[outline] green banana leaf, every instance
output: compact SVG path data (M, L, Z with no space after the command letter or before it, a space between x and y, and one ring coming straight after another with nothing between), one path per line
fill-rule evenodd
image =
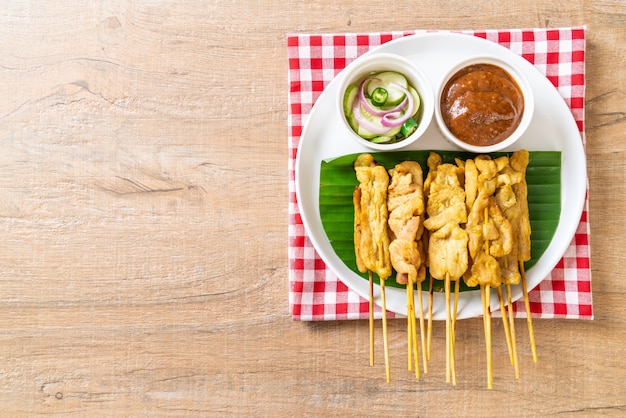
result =
M353 271L367 280L367 275L358 272L354 251L353 231L354 213L352 194L358 184L353 167L353 163L358 154L352 154L321 162L319 204L322 225L333 248L339 258ZM540 258L550 243L559 222L561 206L561 153L554 151L531 151L526 176L528 191L529 216L531 225L531 259L525 263L525 270L530 269ZM429 151L407 151L372 153L377 162L388 169L405 160L417 161L421 166L426 177L428 170L426 163ZM443 163L454 162L455 158L466 159L475 157L475 154L452 151L436 151L442 158ZM393 280L387 280L387 286L404 287ZM468 289L461 280L461 292ZM504 153L493 153L493 159ZM428 286L428 279L423 284L425 290Z

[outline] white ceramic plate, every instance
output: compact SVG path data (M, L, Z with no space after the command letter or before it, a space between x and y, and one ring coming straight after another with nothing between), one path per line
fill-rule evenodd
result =
M383 44L366 54L395 53L412 60L423 69L435 87L441 84L443 76L458 62L477 55L494 55L507 61L526 75L532 86L535 99L535 111L531 125L514 149L524 148L529 150L562 151L561 200L561 213L559 222L551 243L536 264L525 273L529 290L535 287L551 272L570 244L580 220L586 193L586 160L580 134L570 109L553 85L528 61L498 44L469 35L450 33L432 33L405 37ZM300 140L296 163L295 183L298 203L304 226L315 248L328 267L350 288L365 298L369 298L368 282L350 270L335 253L323 229L318 204L321 161L347 154L372 151L359 145L347 136L335 103L340 73L321 94L308 117ZM423 137L408 149L443 150L456 149L439 133L434 119ZM482 315L482 304L479 290L460 292L457 318L464 318ZM386 290L388 310L403 315L407 314L405 290L388 286ZM445 319L445 302L443 294L435 293L432 318L439 320ZM514 285L512 292L513 301L522 298L522 288ZM380 306L380 290L376 288L374 302ZM492 292L492 307L498 307L497 295Z

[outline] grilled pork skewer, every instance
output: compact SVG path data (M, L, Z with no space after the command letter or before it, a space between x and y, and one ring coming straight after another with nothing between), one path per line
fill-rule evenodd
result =
M513 153L509 159L509 164L501 172L507 174L510 180L510 184L502 184L496 193L496 197L513 229L513 233L516 238L511 252L506 258L500 259L500 263L504 282L510 296L510 285L522 284L528 326L534 363L538 361L527 288L525 279L524 262L530 260L530 240L531 230L528 211L526 172L529 161L529 153L525 150L520 150ZM512 306L509 305L510 317L512 317Z
M408 366L410 371L414 361L416 377L420 378L418 355L416 318L414 302L414 286L418 283L419 312L424 370L427 374L426 344L424 333L424 316L421 291L421 283L425 278L425 253L422 240L423 232L424 197L423 192L423 173L419 163L412 161L406 161L396 165L390 172L391 180L388 190L389 227L391 231L390 256L392 265L397 272L396 281L400 284L406 284L407 294Z
M487 354L487 372L488 388L492 389L493 377L491 342L491 325L490 292L491 287L497 289L501 307L504 308L501 289L502 279L501 269L498 260L510 254L515 240L511 224L504 215L495 194L499 182L507 183L506 175L498 176L499 172L508 165L508 157L503 157L493 160L487 156L479 156L472 160L466 161L465 170L465 186L466 194L471 197L466 201L469 210L468 221L466 226L469 236L470 267L464 276L465 283L471 287L480 285L483 304L483 314L485 330L485 338ZM506 312L502 308L504 330L510 357L514 362L512 343Z
M468 234L460 225L467 222L467 211L465 203L465 192L462 186L463 182L463 163L457 160L457 165L438 163L438 157L431 154L429 158L428 197L426 208L428 217L423 225L429 230L428 247L428 263L431 276L435 279L444 281L446 305L446 381L455 384L456 380L454 345L455 334L452 325L452 316L456 317L456 313L451 314L450 307L450 281L459 281L468 267Z
M387 382L390 382L390 373L386 309L385 280L390 276L392 271L389 250L387 191L389 183L389 177L385 168L377 163L370 154L361 154L354 163L354 167L359 184L355 189L353 199L355 210L354 233L355 252L358 270L363 273L369 272L370 286L370 364L374 364L373 353L373 273L377 274L380 280L382 303L382 315L385 365Z

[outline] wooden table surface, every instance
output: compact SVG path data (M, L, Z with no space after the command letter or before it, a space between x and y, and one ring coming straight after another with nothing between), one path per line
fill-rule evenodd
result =
M626 415L626 302L620 267L624 265L626 86L626 4L622 1L411 1L218 1L0 1L0 416L72 416L571 416ZM368 367L367 321L303 323L292 321L288 307L287 228L287 32L348 32L414 29L477 29L587 25L586 127L589 177L594 320L535 320L539 362L534 364L528 351L520 354L521 378L515 381L509 365L496 360L494 390L486 390L484 365L477 357L482 351L482 319L465 320L460 337L477 343L457 355L458 383L446 384L444 355L435 354L428 376L417 382L409 373L394 372L391 383L385 383L383 365ZM405 368L405 322L390 321L390 348L393 370ZM505 341L495 340L494 356L506 351ZM435 339L443 339L442 323L435 324Z

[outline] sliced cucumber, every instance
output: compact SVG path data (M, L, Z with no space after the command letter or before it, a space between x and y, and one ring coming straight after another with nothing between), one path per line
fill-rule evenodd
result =
M347 118L348 123L350 127L351 127L353 131L358 132L359 126L359 125L355 118L353 113L351 113Z
M359 126L358 130L357 132L359 136L372 142L378 143L385 142L389 142L395 139L398 133L400 133L401 127L391 128L389 132L383 135L370 132L364 128Z
M352 114L353 103L357 96L358 92L358 87L353 84L349 84L344 94L343 105L343 110L345 115L348 116Z
M379 136L379 134L373 133L362 127L363 126L358 125L356 131L359 136L365 139L370 140L378 136Z
M370 138L370 142L375 143L385 143L392 142L394 139L395 141L395 136L377 136L371 139Z
M353 104L357 97L358 93L358 89L357 85L349 84L344 95L343 104L343 110L347 120L351 128L356 132L358 128L358 124L355 119L353 115Z
M414 102L414 110L411 116L415 116L417 114L420 109L421 103L421 99L418 92L411 86L409 86L408 89L412 96L413 96Z
M360 106L360 110L361 116L369 122L374 126L378 128L383 128L382 122L382 117L380 117L370 114L361 104Z
M369 139L371 142L375 143L379 143L396 142L398 139L398 135L402 133L401 132L402 127L398 127L394 128L390 128L392 129L387 133L383 135L379 135L373 138Z
M362 117L368 120L370 124L382 130L388 130L383 134L370 132L370 131L358 124L356 131L358 135L365 139L372 140L378 137L389 137L394 138L400 131L402 127L398 127L390 128L382 125L382 117L369 114L361 105L360 110ZM385 142L387 141L380 140L380 142Z
M366 90L369 96L372 97L374 90L380 88L387 90L388 95L385 106L393 106L399 104L405 97L405 93L401 90L393 86L394 83L400 85L406 89L409 85L405 76L399 73L392 71L385 71L372 75L371 78L376 78L367 83Z

